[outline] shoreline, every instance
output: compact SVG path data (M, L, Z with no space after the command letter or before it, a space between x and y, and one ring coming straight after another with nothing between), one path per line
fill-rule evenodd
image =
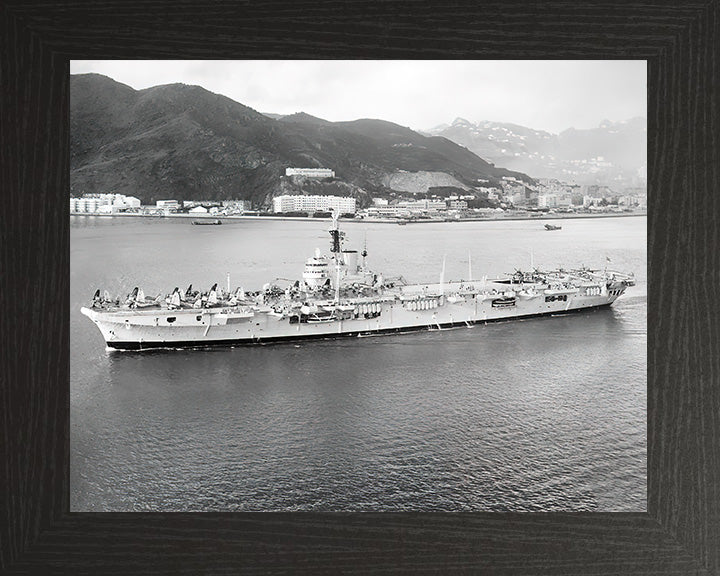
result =
M592 218L647 217L647 211L627 213L567 214L555 214L549 215L545 214L534 216L517 214L495 217L481 217L450 219L429 219L407 220L392 218L342 218L342 223L377 223L401 225L412 224L446 223L517 221L539 221ZM216 216L200 216L185 214L170 214L166 215L127 213L104 214L90 213L71 213L70 217L125 218L137 217L139 218L164 219L221 220L269 220L314 222L321 221L332 221L331 218L244 215Z

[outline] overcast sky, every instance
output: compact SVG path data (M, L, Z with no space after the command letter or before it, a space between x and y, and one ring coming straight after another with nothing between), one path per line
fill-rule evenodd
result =
M620 121L639 116L646 117L646 61L365 61L71 61L71 74L97 72L137 89L171 83L181 83L199 85L264 113L290 114L301 111L331 121L378 118L419 130L450 123L458 116L474 122L486 120L512 123L554 133L570 128L593 128L605 120Z

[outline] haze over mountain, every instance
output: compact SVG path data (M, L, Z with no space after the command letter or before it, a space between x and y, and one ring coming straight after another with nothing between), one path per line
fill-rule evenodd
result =
M443 137L427 136L390 122L368 119L345 122L331 122L302 113L285 116L267 115L198 86L170 84L137 91L100 74L71 75L71 195L90 193L119 193L136 196L148 205L159 199L195 200L250 199L255 208L268 207L273 196L284 193L318 193L356 196L364 206L371 196L414 187L421 189L437 185L464 188L495 183L505 175L532 182L528 176L493 166L469 150ZM321 180L284 177L286 167L312 168L319 167L334 169L337 178Z
M443 136L467 148L476 154L497 165L524 172L535 178L556 178L563 181L581 184L599 184L621 187L644 186L646 182L647 150L647 123L645 118L635 118L621 122L603 122L597 128L581 130L570 128L557 135L512 124L485 121L474 123L458 117L451 125L438 126L425 132L432 135Z

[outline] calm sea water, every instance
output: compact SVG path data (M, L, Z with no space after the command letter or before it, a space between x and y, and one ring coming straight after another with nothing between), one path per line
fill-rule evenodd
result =
M276 278L299 279L305 257L329 246L328 222L249 220L227 222L222 226L191 226L188 220L128 218L71 217L71 510L76 511L558 511L646 511L646 221L645 217L563 220L561 231L548 232L536 221L419 224L404 226L356 222L344 224L350 249L367 245L371 267L389 277L401 275L409 281L436 281L446 258L446 279L467 279L470 257L474 278L535 266L546 267L603 266L609 257L615 269L635 272L638 283L609 309L566 316L499 323L438 332L213 350L125 352L107 351L98 329L79 312L98 287L123 296L139 285L150 296L190 284L206 290L215 282L253 289Z

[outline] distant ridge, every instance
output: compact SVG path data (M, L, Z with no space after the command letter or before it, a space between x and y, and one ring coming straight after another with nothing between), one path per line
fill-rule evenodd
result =
M372 196L391 193L387 184L397 172L424 172L448 175L468 187L510 176L532 183L530 176L496 167L459 145L445 138L425 136L391 122L369 119L346 122L330 122L302 112L275 118L198 86L171 84L136 90L99 74L71 75L71 194L114 192L137 196L146 204L162 199L203 200L246 199L258 208L271 206L273 196L284 193L320 193L356 196L360 205L368 204ZM323 181L283 177L289 166L332 168L337 178Z
M558 134L532 129L515 124L484 121L474 123L462 118L457 118L449 125L443 125L430 129L425 133L445 137L497 165L529 174L536 178L554 178L581 184L600 184L618 187L646 186L647 162L647 123L645 118L634 118L619 122L603 121L596 129L568 129Z

